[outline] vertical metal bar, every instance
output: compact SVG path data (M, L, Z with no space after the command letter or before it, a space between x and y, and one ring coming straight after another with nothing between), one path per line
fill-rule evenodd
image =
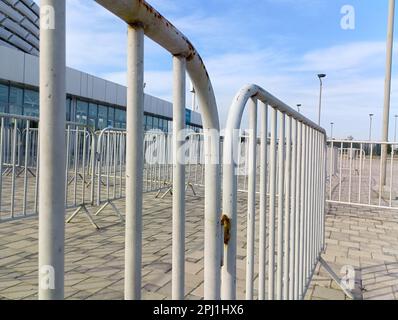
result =
M297 122L297 156L296 171L297 169L296 178L296 191L295 196L296 200L295 207L295 236L294 273L294 299L296 300L300 298L299 287L299 258L301 254L300 249L300 228L301 212L300 214L301 206L301 194L302 176L301 172L302 166L302 129L303 125L302 122Z
M119 145L120 143L119 150L119 197L122 197L123 175L123 155L125 154L124 151L124 140L123 138L124 136L122 132L119 136Z
M221 261L221 226L220 194L221 190L219 161L220 161L220 131L208 128L204 130L205 140L204 149L206 169L205 172L205 238L204 243L205 249L204 266L204 298L207 300L216 300L220 299L221 279L221 271L220 267Z
M24 188L23 193L24 191L23 198L23 215L26 216L27 206L27 198L28 178L28 164L29 156L28 158L29 150L29 145L30 141L29 137L30 131L30 122L28 119L26 122L26 128L25 147L25 152L24 171Z
M1 214L2 204L2 197L3 179L3 162L4 144L4 119L5 118L1 117L0 140L0 212Z
M321 247L321 251L324 251L325 247L326 236L325 235L325 225L326 199L325 195L326 185L327 170L326 168L327 164L326 151L326 137L323 133L321 136L322 143L321 141L323 154L322 163L323 167L322 168L322 184L323 188L322 191L323 199L322 197L321 212L321 231L322 229L321 236L321 241L322 239Z
M99 135L97 148L97 152L96 157L97 155L98 159L96 159L97 163L97 172L98 176L97 183L97 206L99 206L101 202L101 197L102 177L102 171L103 147L104 131Z
M144 96L143 88L144 86L143 74L144 66L144 33L141 25L128 25L128 71L127 110L127 136L126 169L126 221L125 244L125 299L130 300L134 299L139 300L141 296L142 229L142 207L143 149L143 132Z
M316 148L315 158L315 162L314 164L316 169L315 176L314 194L315 200L314 216L313 231L313 250L312 265L313 269L316 266L318 257L319 250L318 248L320 229L321 225L319 224L320 218L319 214L321 210L320 209L321 198L323 197L322 190L323 188L320 182L321 176L321 169L322 165L320 143L320 136L318 131L314 131L315 136Z
M91 145L91 204L94 205L95 201L95 180L97 165L96 167L97 161L96 156L97 144L96 146L97 141L95 133L92 133L91 140L92 140Z
M269 239L268 278L268 300L274 300L275 296L275 231L275 222L276 200L276 180L277 158L276 146L277 132L277 109L272 107L271 116L271 135L270 158L270 194L269 199L270 203L269 208Z
M248 200L247 223L247 245L246 268L246 300L253 300L254 264L255 227L256 197L256 158L257 136L257 98L252 97L249 101L248 105L249 111L249 120L250 136L248 137L249 141L248 164Z
M329 174L329 200L332 200L332 179L333 175L334 155L334 141L331 141L330 154L330 164L329 169L330 167Z
M236 255L237 233L237 189L238 179L237 172L239 163L240 147L240 136L232 128L227 128L225 132L223 151L223 205L223 214L230 219L230 238L228 244L224 244L224 264L222 268L222 277L221 298L224 300L236 300ZM234 150L237 150L238 158L235 163Z
M173 83L173 164L173 218L172 251L172 300L183 300L185 295L184 291L185 257L185 166L183 162L184 155L183 144L184 143L185 115L186 81L186 58L179 56L173 56L173 68L174 72Z
M107 132L106 153L106 161L105 159L106 165L106 201L109 201L110 197L110 177L111 171L110 173L111 159L111 138L110 140L111 135L111 131L109 131Z
M66 142L66 157L65 164L66 162L65 171L65 200L66 208L68 205L68 184L69 168L69 164L70 154L69 156L70 148L70 125L68 125L67 128L66 135L67 133Z
M18 129L17 125L18 123L18 119L15 119L14 122L13 132L12 147L12 171L11 192L10 206L11 214L11 218L14 218L15 210L15 182L16 171L17 151L17 133Z
M284 245L283 280L283 299L288 301L289 297L290 273L290 252L291 248L290 243L292 236L290 228L291 220L291 193L292 171L292 119L289 115L287 120L286 135L286 163L284 175L285 175L285 203L284 226L284 235L285 233Z
M368 195L368 203L370 206L371 202L371 194L372 176L372 167L373 149L373 143L371 143L370 148L370 156L369 163L370 161L369 168L369 178Z
M277 261L277 281L276 285L277 289L277 300L282 300L282 295L283 257L283 248L284 250L283 241L284 241L283 224L285 210L284 205L284 190L285 152L285 114L280 111L279 118L279 122L280 124L279 129L278 152L278 227L277 225L278 233L278 238Z
M311 160L313 151L312 144L312 128L308 127L307 130L307 139L306 143L308 147L307 146L306 153L306 161L305 161L307 169L306 177L306 192L305 203L304 230L305 228L304 235L305 235L304 242L305 253L304 260L304 272L303 287L306 288L308 279L309 271L310 267L309 266L309 254L310 250L309 246L310 230L310 226L311 204L311 199L312 193L311 195L312 172L312 165Z
M288 300L294 300L295 270L295 266L296 242L296 217L297 213L296 208L296 204L298 200L296 196L297 171L297 161L298 149L297 145L298 125L298 120L294 119L293 124L295 125L292 129L292 160L291 158L292 166L291 188L290 221L291 219L290 235L290 255L289 259L290 261L289 270L290 268L289 277L289 293Z
M260 139L261 143L260 152L260 204L259 223L260 227L259 234L259 288L258 290L259 300L265 300L266 282L266 237L267 239L266 230L267 199L267 174L268 176L267 167L268 139L268 104L260 102L261 118L261 126Z
M338 196L339 202L341 201L342 187L342 177L343 173L342 172L343 154L343 142L341 142L340 155L340 160L339 177L339 191Z
M82 165L82 171L83 169L82 176L82 184L81 189L82 195L81 193L82 198L80 204L85 204L85 192L86 184L85 186L86 172L86 159L87 137L86 138L87 133L87 129L88 128L84 127L83 132L83 146Z
M39 167L40 159L40 151L39 153L40 147L40 130L38 130L37 148L36 152L37 156L36 170L35 175L35 192L34 213L37 214L38 214L39 193L39 179L40 165ZM64 182L68 182L67 181L66 177Z
M360 146L360 162L359 175L358 198L358 203L362 202L361 201L361 196L362 178L362 174L363 150L363 143L361 143Z
M80 131L78 126L76 126L75 133L75 140L74 159L75 159L74 164L74 181L73 186L74 184L73 191L73 203L75 207L77 203L77 189L78 171L78 167L80 159L79 158L79 144L80 142L79 137L79 133Z
M393 181L392 176L393 178L393 173L394 155L394 148L392 144L391 146L391 158L390 171L389 188L389 206L392 207L392 193Z
M52 299L64 299L64 250L65 186L65 102L66 98L65 85L65 0L41 0L40 53L40 149L39 220L39 299L43 300ZM53 280L53 285L47 285L49 280Z
M116 199L117 181L117 161L118 147L117 138L118 132L114 132L113 135L113 199Z
M353 152L354 152L353 148L353 144L352 141L350 145L349 160L349 182L348 199L349 204L351 201L352 182L352 164L354 155Z
M302 133L302 150L301 171L300 200L301 204L300 209L300 228L299 253L300 251L299 258L299 299L304 299L303 295L304 289L303 284L305 280L304 275L305 274L304 263L305 248L304 244L305 232L304 226L305 226L306 195L307 165L307 157L306 159L308 143L307 142L307 126L303 124Z
M382 193L384 189L385 180L385 176L383 182L382 184L382 182L383 176L382 178L383 172L382 173L383 168L382 168L384 164L383 161L383 155L380 160L379 173L379 187L378 194L379 192L378 201L378 205L381 206ZM381 146L383 150L384 147L384 144L382 142ZM387 157L387 153L386 152L385 157ZM386 164L387 163L387 159L385 159ZM384 169L385 171L385 168Z

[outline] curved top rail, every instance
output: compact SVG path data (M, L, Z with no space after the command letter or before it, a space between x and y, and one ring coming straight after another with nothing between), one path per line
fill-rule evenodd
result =
M296 111L280 100L259 86L254 84L248 84L242 88L234 98L233 103L230 110L227 122L226 129L236 129L240 127L240 125L244 109L247 102L251 97L257 97L261 101L271 106L301 122L322 133L326 135L326 130L316 124Z
M187 64L187 71L195 88L200 103L204 129L215 129L219 130L219 120L216 101L212 85L208 73L200 56L192 44L176 27L145 1L141 0L94 0L99 4L111 12L130 25L142 25L146 35L165 49L175 56L182 56L186 58Z

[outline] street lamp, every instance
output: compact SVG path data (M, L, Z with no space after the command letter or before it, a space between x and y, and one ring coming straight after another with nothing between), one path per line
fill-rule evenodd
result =
M332 141L333 139L333 134L334 122L332 122L330 123L331 127L331 136L330 137Z
M322 98L322 94L323 84L322 79L326 77L326 74L318 74L318 77L320 81L320 89L319 102L318 119L318 125L320 125L321 121L321 114Z
M300 114L300 107L303 105L301 104L297 104L297 109Z
M369 130L369 141L371 141L372 135L372 119L374 115L375 114L370 113L372 114L369 114L370 121Z

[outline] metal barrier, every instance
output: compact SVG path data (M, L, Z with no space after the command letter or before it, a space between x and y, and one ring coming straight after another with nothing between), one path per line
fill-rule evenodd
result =
M236 295L237 198L237 168L236 159L241 141L239 129L243 112L248 101L250 134L248 148L248 189L246 281L246 299L253 299L255 234L257 162L257 118L258 100L260 103L261 117L260 147L259 198L260 205L259 216L259 278L258 299L303 299L324 246L324 229L325 199L324 195L326 166L325 152L326 148L326 135L324 130L258 86L250 85L241 90L235 98L228 116L223 149L223 187L224 265L222 269L222 299L235 299ZM271 141L268 149L268 119L269 109L271 114L270 123ZM268 262L265 256L268 243ZM269 187L269 198L267 202L267 191ZM266 290L266 278L268 282L268 290ZM269 158L269 170L266 166ZM269 222L267 232L267 218ZM268 268L268 277L265 275Z
M234 136L233 130L239 128L243 109L250 99L250 118L251 134L243 142L248 154L248 225L246 298L253 299L257 147L257 99L262 102L260 150L260 240L259 263L259 299L265 299L266 265L268 265L268 299L298 299L304 297L324 245L324 218L326 155L325 131L256 85L247 87L238 94L230 113L223 147L224 178L223 217L220 208L220 194L221 190L219 124L216 102L209 77L200 56L186 37L152 7L142 0L95 0L101 5L126 22L128 28L127 105L127 133L107 129L100 134L97 148L85 129L74 131L74 165L63 162L68 159L70 144L62 144L65 118L65 0L42 0L41 16L42 20L40 58L40 109L41 115L40 164L41 180L39 196L39 283L47 281L49 266L54 277L54 288L40 287L39 299L62 299L64 295L64 220L65 196L69 193L66 181L82 181L82 209L86 207L86 173L91 172L91 202L95 201L93 194L95 176L97 181L97 204L107 205L123 195L124 184L126 199L125 265L125 299L141 299L142 241L142 207L144 183L156 181L153 186L148 186L146 190L154 191L172 187L173 203L172 270L172 299L184 299L185 217L186 164L178 159L184 158L183 145L187 137L181 133L185 126L186 71L190 76L199 102L204 130L202 138L198 138L199 152L193 155L204 159L205 226L204 243L204 299L234 299L236 294L237 184L234 157L241 135ZM146 143L143 130L144 98L144 38L145 34L173 55L173 137L152 137ZM167 161L161 166L146 163L144 158L145 150L151 151L154 143L159 145ZM267 192L268 170L269 174L269 236L266 232ZM271 140L268 148L268 111L271 107ZM69 176L69 165L75 166L73 180ZM266 245L268 241L268 263L266 263ZM266 167L269 147L269 169ZM172 172L168 161L172 159ZM73 199L74 206L80 201ZM91 150L97 150L95 157ZM46 27L47 20L51 25Z
M359 141L333 140L328 142L328 166L327 201L331 203L337 203L387 209L398 209L398 183L395 177L398 166L398 156L394 150L398 144L394 143L379 142ZM386 184L382 185L382 170L381 152L384 145L387 149L387 171Z
M5 114L0 114L0 191L0 222L27 217L38 214L39 178L39 118ZM67 123L64 139L66 148L65 170L65 209L87 210L85 206L94 204L95 144L95 135L89 127L74 123ZM91 219L94 226L98 227Z
M145 133L144 142L144 181L143 192L157 192L157 198L163 190L167 189L166 193L169 193L172 186L172 179L173 181L172 172L173 158L172 154L173 146L172 135L156 130Z
M126 203L125 299L141 299L142 215L144 158L143 146L144 84L144 34L173 55L174 83L173 134L173 258L172 293L174 299L184 299L185 224L185 209L184 205L185 187L185 165L178 162L182 152L179 148L183 142L178 134L185 125L185 117L186 71L191 78L201 109L204 131L205 179L205 249L204 294L206 299L218 299L220 295L220 204L219 121L216 102L211 83L201 57L185 36L143 0L120 1L98 0L95 1L126 22L128 29L127 106L126 161L125 169ZM62 299L64 295L64 231L65 176L63 171L66 149L61 142L65 120L65 22L66 18L65 0L42 0L40 46L40 115L41 119L40 164L41 180L39 198L39 283L47 281L47 272L41 272L51 266L55 289L40 286L39 299Z
M37 157L38 135L38 119L29 117L0 114L0 222L29 216L37 214L38 202L38 174Z
M77 214L83 210L89 221L94 227L99 228L92 218L86 206L94 204L94 188L95 166L95 154L96 138L94 132L87 126L76 124L67 124L66 135L66 165L65 174L66 178L65 193L66 208L69 209L77 208L68 220L67 218L67 223L70 223Z

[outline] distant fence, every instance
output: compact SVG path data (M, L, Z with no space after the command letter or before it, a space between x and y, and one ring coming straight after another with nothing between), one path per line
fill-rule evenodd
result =
M332 140L328 142L328 148L327 155L328 159L327 192L327 201L331 203L336 203L378 208L398 209L398 154L397 143L376 142L362 141ZM382 171L381 151L383 146L386 146L388 152L386 172L386 182L382 183Z
M126 130L107 128L99 132L94 132L87 126L75 123L67 123L65 131L66 159L65 209L77 209L67 221L70 222L83 209L94 226L98 227L86 207L102 207L94 214L98 215L107 205L112 205L119 216L123 220L120 214L113 204L114 201L125 198L126 152ZM27 217L38 214L39 158L39 118L21 116L5 114L0 114L0 222ZM150 131L145 134L143 143L144 157L143 192L165 192L172 187L173 160L172 155L173 146L172 135L158 131ZM204 186L204 154L203 135L187 131L186 156L186 172L187 188L191 187L195 193L194 186Z

